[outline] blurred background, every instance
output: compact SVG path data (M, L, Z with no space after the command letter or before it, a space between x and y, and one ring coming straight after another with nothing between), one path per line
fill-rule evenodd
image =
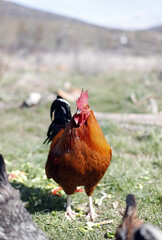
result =
M1 21L0 33L0 108L16 104L21 104L31 92L36 92L40 94L39 99L44 99L44 101L51 101L56 93L58 93L72 102L77 98L81 88L88 89L92 100L92 106L96 111L105 112L124 112L147 113L159 113L162 109L162 99L161 95L162 89L162 27L161 0L151 1L130 1L126 0L120 1L105 1L89 0L91 1L71 0L51 1L35 0L31 1L19 0L6 1L0 0L0 23Z
M22 200L29 203L27 207L34 220L51 239L78 239L114 239L115 232L122 218L125 207L125 198L128 193L134 193L138 201L139 216L145 220L160 227L161 223L161 187L162 124L162 0L45 0L13 0L8 1L0 0L0 137L0 151L4 156L12 184L20 190ZM82 214L85 215L85 194L73 194L73 206L80 213L80 221L69 222L64 219L65 196L54 196L52 192L57 186L53 180L47 180L44 169L49 149L49 145L42 144L46 138L47 130L51 122L49 113L51 104L58 94L70 102L73 114L76 110L76 100L80 94L82 88L89 91L89 105L93 110L105 137L112 149L113 157L110 167L94 193L95 205L102 221L113 219L112 223L97 227L88 226ZM107 198L103 202L102 206L97 207L97 203L103 198L102 192L107 193ZM83 207L79 208L81 202Z

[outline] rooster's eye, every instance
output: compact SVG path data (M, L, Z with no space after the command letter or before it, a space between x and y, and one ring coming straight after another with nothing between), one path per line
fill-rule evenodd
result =
M88 108L88 106L86 106L85 105L84 110L87 110Z

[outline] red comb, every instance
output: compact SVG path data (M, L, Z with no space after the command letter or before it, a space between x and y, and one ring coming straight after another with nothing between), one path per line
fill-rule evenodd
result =
M76 102L77 108L80 110L82 110L83 107L88 104L88 97L89 99L88 93L88 89L84 94L83 88L80 96Z

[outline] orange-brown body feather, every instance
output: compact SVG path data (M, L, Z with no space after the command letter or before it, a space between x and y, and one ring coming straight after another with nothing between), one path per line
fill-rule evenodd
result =
M110 163L112 154L110 146L109 146L95 117L92 110L90 110L90 114L85 123L81 126L76 128L73 117L70 122L65 129L60 131L54 138L51 144L47 162L46 165L46 173L48 178L52 178L63 188L67 195L72 195L75 191L77 186L84 186L86 192L88 196L91 196L96 186L99 182L105 173Z

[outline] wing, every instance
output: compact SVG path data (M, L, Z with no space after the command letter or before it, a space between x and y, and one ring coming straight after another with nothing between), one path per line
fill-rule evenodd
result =
M63 132L64 132L64 129L60 131L54 138L51 144L49 153L45 168L46 174L48 179L49 178L53 178L54 173L57 172L58 167L61 156L61 151L59 149L58 145L60 138L61 137Z

